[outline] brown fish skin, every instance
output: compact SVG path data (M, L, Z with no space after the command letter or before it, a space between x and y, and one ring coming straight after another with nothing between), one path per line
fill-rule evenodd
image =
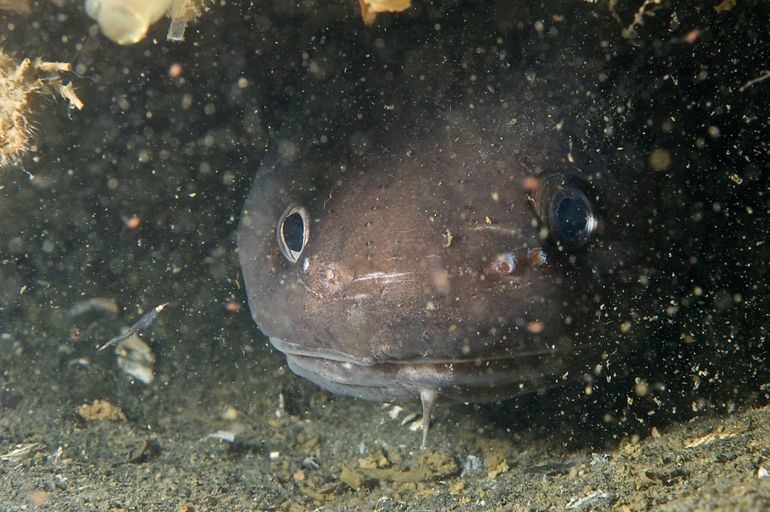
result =
M326 143L318 143L319 135L289 128L265 158L245 205L238 233L239 253L252 316L277 349L285 353L291 369L328 390L367 399L399 402L422 398L428 413L435 396L465 402L496 400L549 387L596 372L645 337L647 311L657 307L645 291L656 244L648 224L654 213L657 180L653 173L614 168L609 160L572 146L586 127L572 120L579 111L596 107L596 95L586 95L578 77L569 82L562 71L534 88L523 81L507 83L506 94L416 113L398 105L392 119L369 129L366 152L350 149L354 130L334 130ZM277 230L282 214L291 206L302 206L308 213L309 238L296 263L290 261L280 252ZM565 196L584 200L591 216L577 222L589 232L581 241L562 236L550 217ZM640 233L649 238L640 244Z

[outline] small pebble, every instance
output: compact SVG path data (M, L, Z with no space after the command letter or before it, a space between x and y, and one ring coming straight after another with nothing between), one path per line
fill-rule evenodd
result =
M229 421L236 421L241 415L239 411L232 406L228 406L222 413L222 419Z
M463 469L462 467L461 477L478 472L482 470L484 466L484 461L478 457L471 455L467 455L463 461Z
M234 442L235 438L235 432L220 430L208 435L208 438L211 439L223 441L229 443Z
M590 465L593 466L605 464L608 462L610 457L609 454L595 454L594 452Z
M126 416L120 408L105 400L95 399L92 404L83 404L76 409L77 414L82 418L88 421L126 421Z
M388 415L392 420L396 420L400 414L403 410L403 408L397 405L394 405L388 413Z
M302 462L301 466L303 469L312 470L316 470L320 468L319 464L315 462L312 458L306 457Z

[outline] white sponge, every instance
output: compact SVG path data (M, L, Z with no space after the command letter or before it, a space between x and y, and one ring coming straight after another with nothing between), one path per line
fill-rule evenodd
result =
M93 18L97 20L104 35L119 44L133 44L143 39L150 25L159 20L172 4L174 0L86 0L85 5L86 12Z

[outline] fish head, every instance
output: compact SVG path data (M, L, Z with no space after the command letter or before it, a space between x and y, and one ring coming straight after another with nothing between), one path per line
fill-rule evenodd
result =
M372 400L407 401L426 391L458 401L496 400L561 384L567 376L578 377L596 371L608 357L632 345L627 326L636 324L647 255L638 242L653 203L641 198L653 192L640 176L619 173L607 159L572 150L570 133L540 101L519 98L502 98L483 108L450 108L430 117L415 115L366 131L348 130L328 136L318 133L280 136L265 158L246 203L238 233L239 254L250 307L255 322L286 357L292 370L329 390Z

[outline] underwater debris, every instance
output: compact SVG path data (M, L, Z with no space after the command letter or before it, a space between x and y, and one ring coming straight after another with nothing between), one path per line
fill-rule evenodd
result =
M685 444L685 448L694 448L711 444L717 441L720 441L732 438L742 433L737 431L719 431L717 432L711 432L695 439L688 440Z
M0 455L0 461L3 462L17 463L33 455L35 451L43 446L39 443L34 442L32 443L22 444L16 445L16 448L6 453Z
M222 441L226 443L233 443L236 437L236 433L231 431L225 430L217 430L215 433L208 434L207 438L211 440L217 440Z
M646 17L651 17L655 15L654 10L660 6L662 0L644 0L635 13L632 22L623 28L622 32L622 37L626 39L633 40L637 37L637 28L643 25ZM611 14L621 26L625 26L620 16L617 12L618 0L608 0L608 7Z
M341 469L339 479L353 489L370 488L381 482L414 483L438 480L459 474L460 468L454 458L445 452L423 451L412 464L407 465L399 464L392 464L382 452L378 450L374 454L359 460L356 468L344 463Z
M359 5L361 12L362 19L366 25L371 25L375 20L378 13L387 12L401 12L411 7L411 0L359 0Z
M731 11L735 8L737 4L737 0L724 0L717 5L713 6L714 11L719 14L725 12Z
M121 409L108 401L99 399L95 399L92 404L85 404L78 406L76 413L86 421L125 421L127 418Z
M753 79L749 80L741 86L737 91L742 92L753 85L768 79L770 79L770 70L763 70L760 75Z
M31 11L30 6L28 0L0 0L0 10L4 10L13 12L23 14L29 13Z
M118 367L126 374L137 379L145 384L151 384L154 379L154 366L156 358L149 345L142 340L138 335L135 334L119 343L116 349Z
M462 469L460 477L466 477L466 476L481 472L485 468L485 464L484 460L472 454L469 454L462 459Z
M70 108L81 110L84 104L77 96L71 83L62 83L60 74L72 71L71 64L60 62L46 62L39 58L32 60L28 58L18 62L0 49L0 168L17 163L25 152L29 149L31 136L34 130L34 126L31 120L35 111L35 98L44 95L59 96L69 101Z
M591 510L595 508L602 508L611 506L616 499L616 496L601 490L596 490L583 497L575 497L570 499L566 506L566 509L587 510Z
M164 14L172 19L166 39L173 41L183 41L187 23L197 18L203 12L205 0L86 0L85 9L88 15L97 21L103 34L114 42L123 45L133 44L143 40L150 26L159 20Z
M201 15L204 9L204 0L177 0L172 3L167 14L171 21L167 35L167 39L173 41L180 41L184 40L184 34L186 29L187 23L195 20Z
M154 308L144 315L135 323L121 334L109 340L100 347L97 351L102 351L111 346L116 345L146 329L152 324L157 317L158 313L162 311L168 303L164 303Z
M95 297L78 301L69 308L68 315L73 318L83 315L92 311L106 313L115 316L119 314L119 308L117 303L114 298L104 297Z
M151 438L147 438L133 448L131 449L125 462L132 464L142 464L156 457L160 454L161 448L160 444L157 439Z

